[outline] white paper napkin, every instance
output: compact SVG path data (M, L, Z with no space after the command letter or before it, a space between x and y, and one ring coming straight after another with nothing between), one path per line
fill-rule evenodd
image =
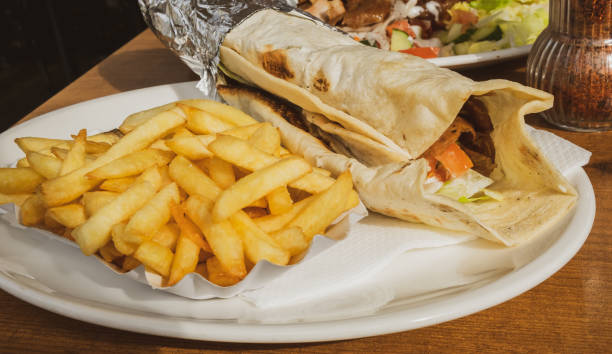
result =
M475 239L472 235L434 229L430 227L411 224L398 220L375 214L371 214L352 227L347 238L290 270L261 289L246 292L241 295L244 299L263 309L286 306L290 304L304 303L333 294L338 294L360 282L366 281L386 266L397 256L409 250L447 246ZM586 165L592 153L551 133L528 127L528 132L539 146L543 154L564 174L574 168Z

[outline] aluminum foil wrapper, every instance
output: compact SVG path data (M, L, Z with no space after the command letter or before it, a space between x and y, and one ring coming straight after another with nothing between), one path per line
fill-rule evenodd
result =
M218 98L216 91L216 81L219 59L219 48L226 34L255 12L266 9L271 9L306 17L327 27L333 28L312 16L295 8L298 0L139 0L139 5L145 21L157 36L166 46L177 54L201 79L197 86L206 96Z

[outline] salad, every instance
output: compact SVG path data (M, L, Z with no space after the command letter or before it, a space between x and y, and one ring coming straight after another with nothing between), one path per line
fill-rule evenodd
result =
M478 53L531 44L548 24L548 0L477 0L471 1L449 0L300 0L298 7L348 33L361 43L383 49L411 54L426 58Z

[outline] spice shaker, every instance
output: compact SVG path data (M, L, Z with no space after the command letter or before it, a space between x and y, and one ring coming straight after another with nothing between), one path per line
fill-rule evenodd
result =
M581 131L598 131L612 129L612 0L550 0L549 15L549 25L535 41L527 62L527 85L552 93L555 97L554 107L542 113L546 120L556 126L570 130Z

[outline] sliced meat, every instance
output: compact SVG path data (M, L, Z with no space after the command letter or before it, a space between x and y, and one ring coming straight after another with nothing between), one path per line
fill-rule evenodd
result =
M314 0L311 7L305 8L305 11L322 20L331 25L335 25L341 20L345 13L345 9L343 4L341 0Z
M381 22L388 17L392 8L393 2L392 0L368 0L366 1L352 1L347 4L347 11L342 22L346 26L353 28L357 28Z
M485 133L493 131L493 126L490 119L488 112L485 105L480 100L475 97L470 97L466 103L465 103L460 112L460 115L467 118L471 124L472 123L476 131Z

